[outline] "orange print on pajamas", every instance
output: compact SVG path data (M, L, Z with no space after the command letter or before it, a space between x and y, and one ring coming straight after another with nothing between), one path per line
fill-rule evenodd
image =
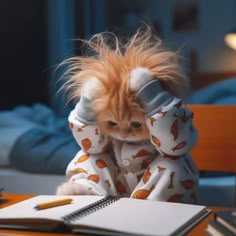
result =
M171 133L174 137L174 139L175 141L178 137L178 120L176 119L171 126Z
M96 159L96 164L98 168L102 169L108 166L106 164L103 160L99 159L97 161Z
M141 158L146 156L151 154L149 153L151 152L146 151L148 150L142 149L141 150L136 153L136 154L132 156L135 160L135 158L140 158L141 156Z
M84 150L87 151L91 148L92 144L90 139L88 138L86 138L82 140L81 143Z
M88 173L85 169L81 168L76 168L75 170L71 171L73 174L86 173L87 174Z
M177 150L179 150L183 148L188 144L186 143L188 142L184 141L178 144L170 150L174 151L173 152Z
M156 147L160 147L161 145L160 141L156 136L152 135L151 137L153 142L158 146Z
M143 176L143 182L144 184L148 182L151 176L150 168L148 168Z
M150 123L153 127L153 125L156 120L154 117L150 117Z
M83 162L87 160L88 160L88 159L90 155L88 154L84 154L78 158L74 163L75 164Z
M150 189L151 190L141 189L137 190L132 196L132 198L141 199L147 199L147 198L150 194L154 188L154 185L152 185Z
M77 129L77 132L83 132L83 129L89 125L84 125L80 127Z
M94 174L95 175L91 175L87 177L87 179L92 181L96 183L99 183L100 179L100 177L98 175Z

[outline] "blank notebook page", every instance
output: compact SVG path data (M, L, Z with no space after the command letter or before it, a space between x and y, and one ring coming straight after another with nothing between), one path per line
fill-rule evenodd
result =
M95 228L105 228L109 230L114 230L126 232L127 231L134 234L147 235L169 235L175 231L188 220L192 218L192 216L206 208L202 206L171 203L157 202L141 200L135 200L127 198L122 198L114 203L108 206L85 217L73 222L75 224L81 224L91 226L91 225Z
M4 208L0 210L0 218L29 218L31 219L36 218L40 218L57 220L61 220L61 217L85 206L92 203L97 201L103 198L102 196L64 196L42 195L24 201L13 205L4 209ZM67 198L68 197L73 199L72 203L56 207L40 210L34 209L34 207L38 204L42 202L58 199L62 199L66 197Z

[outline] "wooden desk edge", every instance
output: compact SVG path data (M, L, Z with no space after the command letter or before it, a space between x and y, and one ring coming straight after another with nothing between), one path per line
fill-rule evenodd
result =
M210 206L206 208L211 209L211 213L194 227L187 235L192 236L194 236L203 235L205 230L207 227L208 220L213 218L214 216L214 212L218 210L227 209L223 207L218 207ZM4 201L0 205L0 209L14 204L21 201L22 201L33 197L37 195L29 194L18 194L8 193L4 193L2 198ZM6 236L15 236L20 235L25 236L34 235L39 236L37 235L54 236L59 235L61 234L55 233L50 233L50 235L47 231L46 233L42 232L23 231L11 230L0 229L0 235L4 234ZM73 235L71 234L66 234L62 233L61 235L66 236Z

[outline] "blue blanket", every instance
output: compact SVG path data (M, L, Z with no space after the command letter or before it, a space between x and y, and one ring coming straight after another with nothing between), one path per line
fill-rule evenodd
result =
M42 104L36 104L31 107L27 106L20 106L13 109L13 110L0 112L0 164L3 166L9 165L21 170L37 173L52 174L64 174L68 164L80 149L74 138L68 126L67 117L60 117L56 116L52 109Z
M231 78L214 84L204 88L195 92L187 99L186 103L191 104L229 104L236 104L236 78Z

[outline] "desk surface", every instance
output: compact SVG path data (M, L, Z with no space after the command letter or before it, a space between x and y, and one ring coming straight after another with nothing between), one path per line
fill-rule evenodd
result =
M45 232L47 233L37 232L17 230L10 230L0 229L0 235L9 236L15 236L19 235L23 236L34 235L39 236L37 235L48 236L57 236L59 235L68 236L73 234L69 234L63 233L62 234L56 233L51 233ZM207 228L207 223L210 218L213 218L213 214L215 210L224 209L221 207L207 207L212 210L213 210L213 212L209 214L206 218L196 225L187 235L192 236L207 235L205 232L206 226ZM34 195L13 194L8 193L9 194L4 194L4 202L0 204L0 208L4 208L5 207L27 199L33 197Z

